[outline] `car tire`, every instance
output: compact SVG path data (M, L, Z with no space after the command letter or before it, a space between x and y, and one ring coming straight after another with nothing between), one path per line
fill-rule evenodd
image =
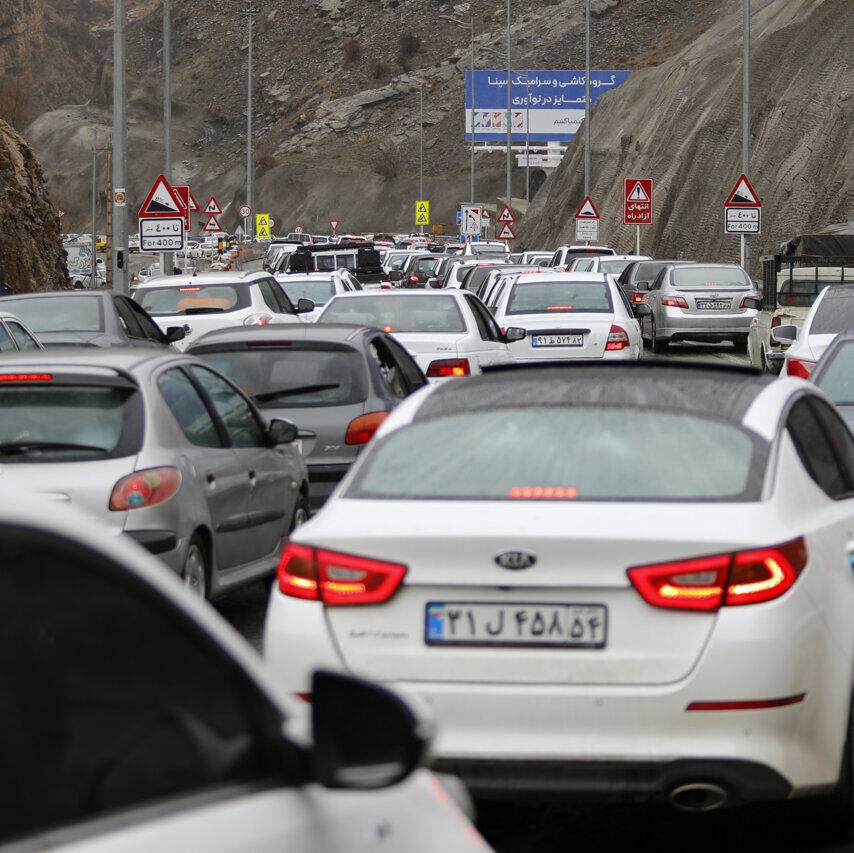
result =
M654 353L660 355L666 354L669 349L669 340L663 338L659 340L656 336L656 328L654 320L650 320L652 324L651 329L651 346Z
M743 354L748 352L748 335L739 335L733 338L733 345L736 352Z
M206 600L209 592L209 567L205 542L200 534L196 532L190 540L182 569L181 578L186 588L199 599Z

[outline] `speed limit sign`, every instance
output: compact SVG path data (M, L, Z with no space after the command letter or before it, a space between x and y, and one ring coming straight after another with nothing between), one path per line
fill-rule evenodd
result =
M241 218L249 218L252 214L252 208L247 204L245 204L240 207L239 212Z

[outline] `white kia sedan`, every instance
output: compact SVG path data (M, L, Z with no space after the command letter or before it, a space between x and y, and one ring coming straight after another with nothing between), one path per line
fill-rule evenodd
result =
M496 321L502 329L523 329L527 334L509 344L514 360L526 362L571 359L638 360L642 351L640 328L631 305L611 276L591 273L553 273L536 272L507 279L500 293L494 290L489 302Z
M428 291L422 290L399 290L386 293L341 294L330 299L317 321L378 327L391 334L407 349L430 380L436 381L467 376L481 373L483 368L513 362L506 342L516 333L504 334L476 295L463 290Z
M582 363L506 369L418 392L396 409L319 515L298 529L283 553L265 624L265 655L281 685L292 694L306 692L313 667L338 668L396 685L431 708L439 727L436 766L457 773L476 795L511 797L549 793L669 801L681 810L704 811L743 802L818 797L843 826L852 817L852 650L854 646L854 438L822 392L800 379L777 380L744 367Z

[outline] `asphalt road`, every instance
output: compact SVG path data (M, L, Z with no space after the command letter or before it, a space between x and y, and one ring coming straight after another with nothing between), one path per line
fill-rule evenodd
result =
M664 806L631 806L521 802L478 803L478 828L499 853L677 853L708 851L735 853L854 853L854 844L838 846L823 838L821 822L794 815L791 806L751 807L700 816L682 814ZM254 584L216 605L220 613L259 650L268 594L262 584ZM673 347L666 358L693 361L718 361L747 364L746 356L736 354L730 345L681 344Z

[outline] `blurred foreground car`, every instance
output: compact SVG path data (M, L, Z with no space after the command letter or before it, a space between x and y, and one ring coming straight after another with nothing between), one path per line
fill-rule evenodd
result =
M45 347L67 346L155 348L160 350L183 339L185 334L181 327L171 324L161 330L145 309L126 296L109 291L57 291L0 297L0 311L9 312L21 319Z
M101 520L105 535L127 534L158 556L200 597L215 597L244 584L271 576L285 537L308 515L308 486L304 464L293 442L298 434L294 425L276 419L268 426L238 390L202 362L171 352L151 353L116 349L32 352L0 356L0 461L3 485L72 505Z
M309 469L311 510L319 509L391 410L404 398L427 383L421 369L399 343L379 329L323 323L279 328L239 328L210 333L196 342L188 352L208 362L244 390L266 416L290 420L299 427L298 444Z
M822 392L797 379L774 380L751 369L640 363L499 368L484 376L422 390L396 409L320 514L298 530L284 552L265 625L265 654L280 684L291 693L308 690L312 667L321 664L380 679L428 702L439 725L436 767L455 773L481 796L557 795L668 801L684 811L704 811L752 801L823 797L824 825L849 833L854 815L852 714L854 438ZM638 465L639 435L647 463Z
M193 600L155 561L130 542L102 536L104 531L60 504L22 501L18 491L0 494L4 509L0 533L0 622L4 638L0 653L5 688L0 696L0 773L4 800L0 844L19 850L47 849L72 853L187 853L255 853L290 850L302 853L374 853L381 850L469 853L488 849L452 798L456 791L422 769L430 729L401 698L382 687L346 675L318 672L313 677L310 733L302 704L279 694L257 656L215 612Z
M506 338L479 299L466 291L433 291L401 290L389 293L355 294L338 295L331 299L319 318L318 323L330 322L374 326L392 335L412 356L429 379L444 380L479 373L483 367L512 362Z

